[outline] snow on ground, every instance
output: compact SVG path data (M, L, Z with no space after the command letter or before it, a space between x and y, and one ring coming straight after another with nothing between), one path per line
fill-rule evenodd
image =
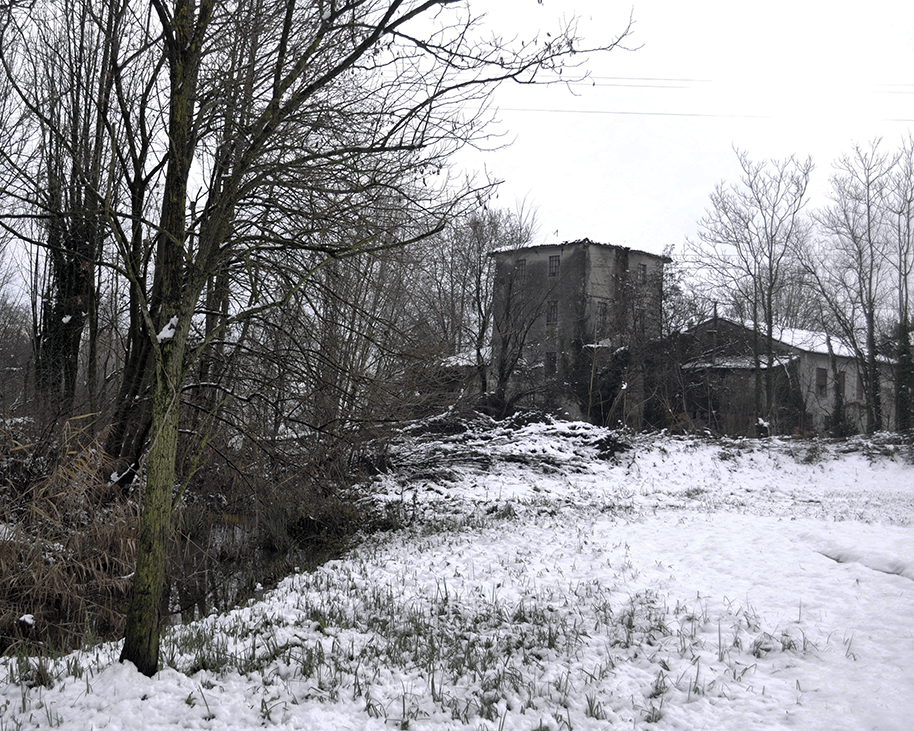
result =
M0 729L57 727L71 729L390 729L732 729L907 730L914 715L914 469L909 448L882 440L841 443L626 436L571 422L472 429L441 423L414 427L391 445L388 460L395 468L372 484L370 502L402 527L367 538L350 553L312 573L290 577L256 603L169 632L164 640L164 669L151 680L116 662L118 646L104 644L53 662L19 657L0 662Z

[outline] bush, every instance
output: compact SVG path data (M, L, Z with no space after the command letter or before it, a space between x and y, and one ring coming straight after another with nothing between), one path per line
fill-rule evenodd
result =
M135 540L139 506L128 500L114 502L104 478L105 466L95 443L82 446L74 440L57 447L47 443L17 447L3 464L3 482L0 486L0 574L3 578L5 600L0 608L0 652L5 652L18 642L40 642L65 651L78 646L89 638L110 639L120 635L135 559ZM19 622L24 615L30 615L30 622Z

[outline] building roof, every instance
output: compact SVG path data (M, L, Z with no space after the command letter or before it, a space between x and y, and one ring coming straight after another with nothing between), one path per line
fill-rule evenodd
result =
M773 337L781 344L794 349L812 353L829 355L829 335L823 332L779 327L775 326L773 330ZM837 338L831 338L831 351L835 356L851 358L855 357L854 352ZM742 327L749 331L755 329L752 322L739 322L727 318L717 317L716 321L721 321L737 327ZM694 330L715 322L714 318L710 318L688 329Z
M664 255L660 255L623 246L605 243L595 242L587 238L576 240L546 244L532 244L520 246L514 246L502 247L492 250L488 255L496 255L502 253L541 249L550 248L560 248L579 245L602 247L624 251L660 260L666 263L671 263L672 259Z
M774 337L781 342L791 347L808 352L829 355L828 340L829 336L823 332L774 327ZM855 357L853 351L836 338L831 338L831 351L837 357Z

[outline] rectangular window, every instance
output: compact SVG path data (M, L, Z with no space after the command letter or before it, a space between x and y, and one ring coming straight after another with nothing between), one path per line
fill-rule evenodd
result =
M548 276L553 277L558 276L559 272L560 262L560 256L554 255L549 257L548 268Z
M547 302L546 315L546 325L556 325L558 320L558 301L552 300Z
M518 281L524 280L526 276L526 259L517 259L515 267L515 276Z
M823 368L816 368L816 391L818 396L827 396L827 369Z
M639 263L637 266L637 280L639 284L645 284L647 281L647 265L643 263Z
M544 364L545 374L548 377L555 376L557 371L557 356L556 352L546 352Z
M858 372L857 376L856 389L856 401L865 401L865 391L863 378L861 373Z
M838 374L838 386L840 395L844 398L846 394L845 385L846 387L846 377L845 372L841 371Z

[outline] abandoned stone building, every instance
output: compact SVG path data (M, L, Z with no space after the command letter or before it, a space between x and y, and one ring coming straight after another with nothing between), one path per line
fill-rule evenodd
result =
M496 397L508 403L540 406L599 423L637 423L644 402L642 370L644 345L661 336L663 266L670 261L667 257L584 239L571 242L497 250L491 254L495 260L495 280L491 379Z

